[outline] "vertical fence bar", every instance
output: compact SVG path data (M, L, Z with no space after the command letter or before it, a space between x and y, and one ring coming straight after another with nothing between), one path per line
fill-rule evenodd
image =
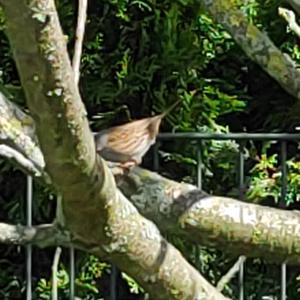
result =
M75 250L73 246L70 246L69 251L70 270L70 281L69 286L70 290L69 297L70 300L74 300L75 296Z
M158 142L157 141L153 148L153 165L154 171L158 171L159 169L159 154L158 150L159 152L160 143Z
M203 184L202 185L203 178L202 174L203 162L203 154L202 149L203 143L201 139L196 145L197 149L196 149L197 167L197 175L196 173L197 179L197 185L198 189L202 190ZM200 245L195 245L195 256L196 256L198 260L201 255ZM201 260L199 260L200 262L201 265Z
M239 196L240 200L243 200L244 196L244 175L245 177L244 171L245 173L244 164L244 146L245 146L243 142L240 142L239 147L239 171L238 175L239 179ZM238 278L239 288L239 300L244 300L244 265L243 256L240 256L239 260L240 260L239 274Z
M281 206L284 207L286 203L285 203L287 191L287 187L288 183L287 178L288 173L286 160L287 162L287 142L282 140L281 145L281 168L282 172L281 181ZM286 300L286 265L284 262L281 266L281 300Z
M27 245L26 248L26 300L32 300L32 245ZM32 198L33 184L32 177L28 175L27 177L26 192L26 225L29 227L33 226L32 225Z
M154 146L153 149L153 167L154 171L158 171L159 169L159 151L160 143L161 142L157 141ZM150 295L147 293L145 293L143 298L144 300L148 300L150 299Z
M117 281L118 271L117 267L113 264L111 266L110 286L110 300L117 300Z
M281 300L286 300L286 265L284 262L281 266Z
M202 142L200 139L200 141L197 145L197 186L201 191L202 189L202 169L203 165L202 150Z

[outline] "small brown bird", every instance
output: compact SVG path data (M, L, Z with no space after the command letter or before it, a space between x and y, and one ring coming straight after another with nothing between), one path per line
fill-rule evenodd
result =
M95 135L96 150L101 156L103 158L108 161L118 163L118 166L122 168L127 169L133 166L140 164L144 155L155 142L158 134L161 121L180 101L177 101L164 112L156 116L133 121L122 125L109 128L101 131Z

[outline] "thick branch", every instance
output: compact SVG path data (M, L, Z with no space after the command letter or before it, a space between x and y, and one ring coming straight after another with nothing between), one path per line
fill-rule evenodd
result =
M151 222L141 217L135 208L117 189L111 173L105 164L97 159L93 137L89 129L85 111L73 78L64 38L61 30L53 1L49 0L32 1L18 0L2 1L7 21L8 34L30 110L36 125L36 131L46 163L46 170L55 186L63 197L63 211L66 226L74 236L74 240L87 250L101 256L107 256L122 269L135 278L148 290L155 299L225 299L186 261L176 249L162 238L156 226Z
M29 8L21 1L11 0L5 2L5 12L9 21L8 32L12 42L26 93L37 127L37 132L47 164L47 168L55 184L64 196L64 212L68 226L75 235L76 242L95 254L108 257L135 278L152 293L155 299L196 299L207 295L215 299L223 299L183 258L178 251L162 238L154 224L140 217L137 211L116 189L110 173L104 165L100 164L103 176L99 177L94 147L77 90L71 78L70 65L64 53L66 51L62 36L52 2L41 1L45 6ZM291 244L283 249L282 236L279 235L280 244L272 247L275 239L269 239L273 232L267 227L260 228L260 219L270 215L265 211L260 214L257 207L220 197L204 198L198 191L192 192L193 187L185 185L180 186L168 181L168 185L156 185L157 190L137 189L142 185L137 185L131 195L138 207L138 201L143 204L143 195L147 199L167 199L155 207L163 228L171 231L191 232L197 241L214 244L218 239L221 246L230 242L237 247L242 244L253 245L258 241L263 243L261 249L278 248L281 255ZM255 231L252 230L253 223L242 222L240 235L232 239L230 235L232 231L224 229L224 224L235 226L235 230L239 228L240 219L236 215L232 215L232 211L239 213L249 211L259 218L253 220ZM295 215L291 215L292 227L299 221ZM273 210L279 220L283 220L283 213ZM296 252L298 245L294 240L291 248ZM145 178L137 176L139 182L144 186ZM154 184L155 180L149 175L149 179ZM144 206L145 214L150 211ZM170 208L172 215L166 214ZM59 46L57 52L53 45ZM18 31L23 28L22 36ZM182 190L190 192L182 194ZM266 221L269 226L274 224ZM36 58L32 63L31 57ZM218 222L219 217L223 222ZM262 237L267 237L265 242ZM25 35L27 40L22 39Z
M289 256L289 262L299 264L300 260L297 255L299 247L298 241L299 239L297 225L300 220L297 213L244 203L229 198L209 196L197 190L194 186L169 180L157 174L137 167L134 171L123 177L118 181L118 185L125 194L139 210L142 214L156 223L161 230L198 242L204 245L212 245L218 248L225 248L230 253L245 254L243 241L247 240L247 256L261 257L282 262ZM240 219L234 219L230 214L238 211L243 215L252 214L253 224L239 223ZM219 231L217 235L213 224L218 223L221 228L230 228L230 230ZM200 220L210 219L204 225ZM281 225L273 226L270 221ZM292 226L291 220L295 220ZM274 239L277 245L275 248ZM22 126L18 130L22 131ZM191 228L190 223L194 224ZM185 221L189 224L187 227ZM245 236L245 232L249 234Z
M247 240L247 256L261 257L282 262L289 256L289 262L300 264L300 260L297 256L299 246L298 242L299 238L297 228L299 220L298 214L290 211L284 211L277 209L244 203L229 198L209 196L197 190L194 186L169 180L157 174L137 167L134 171L123 177L118 181L118 185L125 194L139 210L142 214L156 223L161 230L198 242L204 245L212 245L218 248L228 249L228 253L245 254L243 241ZM237 210L243 215L251 214L254 222L248 225L245 223L239 224L240 219L234 219L231 214L238 216ZM231 230L220 231L216 235L214 224L218 223L220 228L226 228ZM200 221L210 219L204 224ZM270 221L280 225L273 226ZM22 132L22 126L17 128ZM187 227L184 222L189 223ZM275 248L274 239L277 245ZM190 223L194 224L191 228ZM290 224L293 219L293 225ZM249 234L245 236L245 232Z
M36 126L36 131L47 165L46 169L56 186L62 191L77 183L80 176L84 186L95 171L95 164L96 158L93 143L93 137L90 132L85 110L80 98L78 89L74 82L73 74L66 47L66 41L60 27L54 4L50 1L34 1L29 4L25 1L4 1L4 11L7 17L7 30L10 41L30 110ZM101 187L101 177L98 180Z
M300 248L300 213L293 211L288 211L247 203L224 197L208 195L198 190L194 186L169 180L157 174L140 168L137 168L119 181L119 186L123 193L130 199L143 215L159 224L160 229L170 234L177 235L201 244L215 247L236 255L244 254L248 257L260 257L272 262L280 263L285 261L295 264L300 264L299 252Z
M205 0L201 2L214 18L227 29L235 40L250 58L257 63L272 77L290 94L297 98L296 108L300 111L300 72L296 67L292 60L288 55L284 55L274 44L265 33L261 32L256 26L250 23L242 12L236 8L236 1L222 0L210 1L212 0Z

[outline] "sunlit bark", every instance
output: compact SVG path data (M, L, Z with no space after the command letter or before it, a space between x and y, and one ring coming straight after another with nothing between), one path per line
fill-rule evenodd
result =
M109 259L139 282L151 295L154 299L226 299L201 276L183 257L177 250L162 237L154 224L140 215L136 209L117 188L113 177L106 165L96 154L93 136L89 128L85 110L76 85L67 52L66 45L53 1L49 0L31 1L3 0L2 3L7 22L7 32L26 96L28 106L34 120L38 139L45 162L45 170L58 193L62 196L62 209L64 220L64 226L68 229L75 244L89 252Z

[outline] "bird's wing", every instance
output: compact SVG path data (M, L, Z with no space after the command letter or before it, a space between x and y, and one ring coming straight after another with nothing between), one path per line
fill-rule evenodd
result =
M148 129L149 123L148 119L141 119L143 120L134 121L124 125L112 128L112 131L108 135L108 139L106 145L106 147L125 155L130 155L136 152L138 147L139 147L140 141L149 135Z
M98 151L101 157L108 161L115 162L126 162L132 160L132 157L129 155L122 153L116 151L110 148L104 148L100 151Z
M140 161L144 155L155 141L156 136L158 132L160 121L163 116L163 114L153 117L134 121L126 124L109 128L96 134L95 138L97 150L106 160L115 161L127 161L132 159Z
M121 142L119 146L115 145L117 141L117 133L116 138L112 137L111 136L112 132L112 128L98 132L95 136L96 151L105 159L108 161L119 162L124 162L129 161L131 157L128 155L123 153L118 150L122 145ZM115 132L114 135L116 134Z

